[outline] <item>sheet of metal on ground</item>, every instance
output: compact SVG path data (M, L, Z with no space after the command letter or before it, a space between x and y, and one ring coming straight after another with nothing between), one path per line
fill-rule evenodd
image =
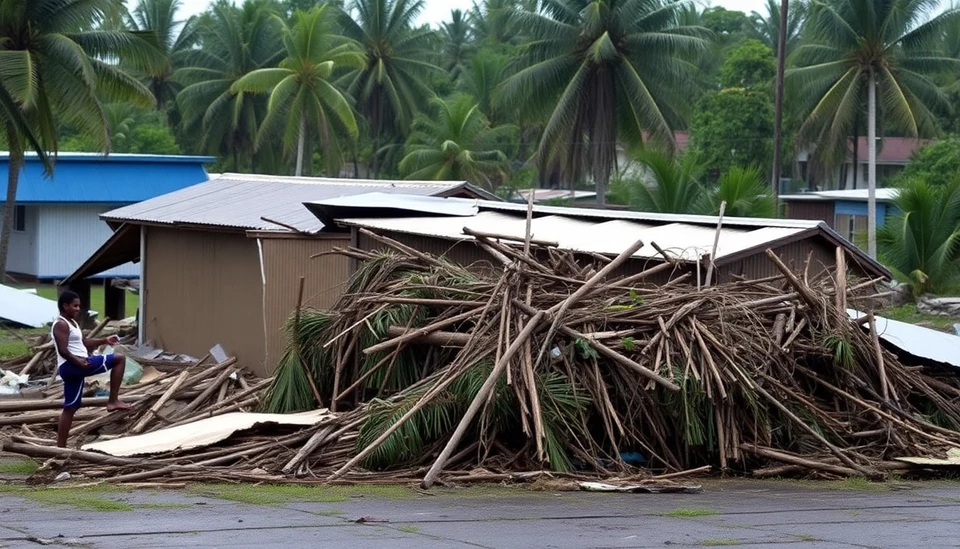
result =
M30 292L3 285L0 285L0 319L11 321L18 324L36 328L40 328L53 321L57 316L57 306L56 301L44 298Z
M125 437L82 445L83 450L97 451L118 457L127 457L162 453L177 450L184 450L211 445L224 440L238 432L269 424L299 426L311 426L334 416L326 408L314 411L292 414L276 414L235 412L201 420L196 422L129 437Z
M960 368L960 337L924 327L876 316L876 323L878 334L882 340L915 357L932 361ZM866 314L852 309L846 311L852 320L865 316Z

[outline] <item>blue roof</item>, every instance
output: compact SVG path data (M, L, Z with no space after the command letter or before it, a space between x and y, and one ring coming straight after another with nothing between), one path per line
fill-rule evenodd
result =
M61 153L57 156L53 176L44 176L43 166L35 155L28 155L19 180L17 195L17 203L90 203L127 204L139 202L209 180L204 165L215 161L215 157L199 156L120 154L102 155L94 153ZM8 169L9 153L0 152L0 174L6 175Z

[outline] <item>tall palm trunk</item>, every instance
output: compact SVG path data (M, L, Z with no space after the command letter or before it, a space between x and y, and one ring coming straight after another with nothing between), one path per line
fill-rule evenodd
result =
M306 119L305 112L302 112L300 116L299 126L298 145L295 177L301 176L303 171L303 166L305 143Z
M876 135L876 79L874 71L871 69L869 77L868 92L868 216L868 253L871 258L876 258L876 164L877 158Z
M10 145L7 189L0 227L0 284L6 280L6 270L11 234L13 227L13 220L15 213L15 204L20 173L24 159L23 147L18 146L19 138L13 130L8 128L7 135L7 140Z

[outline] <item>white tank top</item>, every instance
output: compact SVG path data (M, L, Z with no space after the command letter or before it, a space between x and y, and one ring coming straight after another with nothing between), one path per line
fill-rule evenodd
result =
M76 357L82 359L88 357L88 352L83 343L83 334L78 324L63 317L60 315L51 328L51 337L57 352L58 360L58 367L67 361L57 346L54 334L54 328L59 321L65 322L70 329L67 342L67 350Z

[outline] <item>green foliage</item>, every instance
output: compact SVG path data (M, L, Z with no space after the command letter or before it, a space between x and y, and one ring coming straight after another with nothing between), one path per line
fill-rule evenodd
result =
M721 174L735 166L769 166L772 158L773 104L766 92L754 91L741 88L731 88L707 94L697 106L691 125L691 151L699 157L706 166Z
M725 40L730 40L741 34L747 29L749 22L747 15L741 11L733 10L728 10L721 6L714 6L704 10L701 17L701 24L721 37Z
M765 0L763 12L752 11L750 15L750 24L748 28L747 35L758 40L768 47L773 52L777 52L779 41L780 15L781 0ZM801 38L802 27L808 10L809 1L789 1L786 35L786 53L788 58L795 49Z
M459 96L447 101L436 100L434 113L419 117L416 121L399 168L405 178L417 180L464 180L492 189L496 188L506 177L509 166L508 160L502 149L508 145L516 130L511 126L491 127L473 98L466 96Z
M649 181L637 180L631 184L631 206L640 211L660 213L694 213L698 212L702 198L703 189L699 181L703 172L702 165L694 154L688 154L676 159L667 154L654 150L640 152L637 158L649 177Z
M335 69L362 67L364 59L355 43L335 34L333 30L333 14L329 13L330 7L326 4L306 12L297 11L290 26L281 21L283 42L286 56L277 67L254 70L233 83L230 89L233 94L270 92L266 115L257 135L257 148L275 136L282 135L285 151L291 151L296 144L297 160L295 175L301 176L307 138L314 135L319 138L328 173L339 174L341 162L340 134L356 139L359 130L350 102L332 83Z
M522 11L516 14L516 23L529 31L530 39L522 49L522 61L525 67L507 80L504 86L504 97L529 114L544 116L547 120L537 153L541 165L558 164L566 181L579 181L588 176L597 184L598 203L604 203L607 183L614 168L618 142L631 149L643 142L645 130L652 139L674 148L673 128L681 119L685 87L693 80L693 61L706 48L705 29L676 25L679 3L664 4L656 0L557 0L540 12Z
M270 165L277 147L262 147L255 150L256 138L267 112L266 97L232 91L232 86L245 75L257 69L275 66L284 57L279 24L273 16L272 3L267 0L245 0L239 8L226 1L216 2L201 20L198 31L203 48L192 52L188 66L177 70L174 78L185 86L177 96L177 103L183 114L183 132L197 150L217 154L229 161L229 169L233 171L249 170L254 171L265 164Z
M733 217L776 217L777 203L770 190L770 186L759 169L734 166L722 174L716 186L708 189L699 208L700 212L715 215L719 214L721 204L726 201L725 215Z
M893 273L898 281L909 285L915 296L943 291L956 286L960 279L960 264L957 259L960 252L960 174L956 174L940 185L934 185L921 178L911 179L904 184L895 203L901 213L887 217L885 225L878 230L878 249L880 258Z
M903 171L897 176L897 181L906 181L917 179L924 181L932 185L938 185L950 181L960 175L960 137L952 136L923 146L916 150Z
M951 26L960 25L960 10L951 7L936 17L927 17L932 3L907 0L892 0L877 3L873 0L838 0L812 4L803 44L795 52L795 67L788 71L787 80L793 94L807 116L799 135L802 144L816 143L822 162L833 166L848 157L847 141L861 115L874 116L880 113L867 113L867 92L871 76L876 79L878 104L882 105L883 125L912 136L936 134L937 128L936 111L951 109L945 95L929 76L960 69L960 60L936 53L942 45L941 39Z
M852 370L854 363L854 347L849 341L842 336L837 334L831 334L826 337L825 342L826 347L833 350L833 358L836 365L848 370Z
M384 160L384 147L389 136L405 137L410 130L414 119L418 113L424 110L435 95L428 85L429 76L443 70L424 59L430 59L434 42L432 32L427 28L413 26L424 6L423 0L352 0L349 11L341 19L343 34L359 44L365 58L363 66L347 73L338 81L343 89L356 100L358 112L365 117L373 144L373 176L379 176Z
M747 39L731 50L723 64L720 71L721 88L741 88L763 90L769 90L772 82L776 75L776 64L775 53L761 42L753 39Z
M175 70L186 63L199 37L197 29L199 20L195 15L183 21L176 17L182 6L182 0L141 0L130 14L127 21L130 29L143 35L161 54L147 63L133 68L134 72L140 76L155 98L157 110L163 110L172 102L182 87L174 78Z

